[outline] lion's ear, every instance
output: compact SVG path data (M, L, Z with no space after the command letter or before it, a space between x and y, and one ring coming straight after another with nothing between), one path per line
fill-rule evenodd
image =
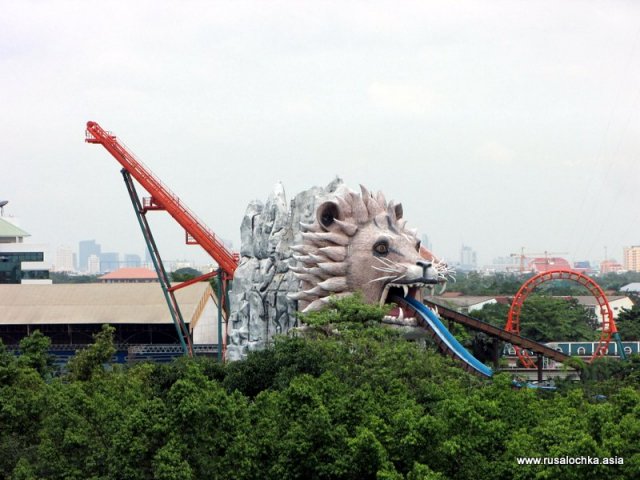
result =
M400 220L403 216L403 208L401 203L395 205L395 212L396 220Z
M318 222L322 227L326 231L330 231L336 219L339 219L340 215L340 209L337 203L332 201L328 201L323 203L317 208L316 213L316 218Z

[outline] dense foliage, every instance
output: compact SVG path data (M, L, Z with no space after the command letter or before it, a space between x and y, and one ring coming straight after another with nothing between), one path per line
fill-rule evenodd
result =
M595 278L596 282L605 290L616 291L620 291L620 288L628 284L636 282L640 282L640 272L636 272L628 271L630 272L618 273L608 273Z
M597 320L593 311L582 306L574 299L555 298L538 295L531 295L526 301L523 306L520 317L520 327L521 335L539 342L562 341L592 341L597 338L595 329L597 324ZM509 305L501 304L485 304L482 309L473 311L472 316L501 328L505 327L509 309Z
M193 279L203 274L200 271L190 267L183 267L185 268L180 268L170 273L171 281L174 282L184 282Z
M617 328L623 341L634 340L640 340L640 305L637 299L634 299L634 306L630 309L623 308L616 321Z
M520 326L521 335L543 343L554 341L595 341L599 336L596 327L597 320L593 311L582 306L574 299L569 299L550 297L539 295L533 295L525 302L521 313ZM485 362L497 363L502 352L504 343L498 339L470 329L464 332L459 332L463 327L455 325L451 330L456 336L476 357ZM481 309L472 311L471 316L501 328L505 328L509 309L509 305L501 303L485 304Z
M529 479L640 478L640 394L637 361L620 367L613 377L601 378L606 369L594 368L581 385L562 385L557 393L513 388L510 378L500 374L488 381L471 376L432 350L404 340L396 331L379 327L382 310L360 305L350 298L308 321L313 325L305 336L280 339L268 350L251 353L246 361L220 365L206 359L183 359L167 365L140 364L127 368L105 365L110 346L109 329L102 331L90 349L78 357L65 373L53 376L45 354L48 341L38 334L25 341L19 358L0 347L0 477L10 479L357 479ZM623 465L517 465L518 456L555 457L623 458Z
M453 292L459 292L468 295L515 295L524 281L532 276L530 275L521 275L509 273L497 273L489 275L484 275L478 272L460 272L455 275L455 281L450 281L447 286L447 290Z
M80 274L82 275L71 274L64 272L49 272L50 278L54 284L59 284L70 283L74 284L83 283L99 283L98 275Z

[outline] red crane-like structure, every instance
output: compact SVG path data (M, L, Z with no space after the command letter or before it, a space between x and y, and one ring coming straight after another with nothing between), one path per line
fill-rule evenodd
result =
M121 142L112 133L105 130L95 122L89 121L86 126L85 142L95 144L101 144L123 167L121 171L139 223L141 228L162 288L184 352L188 355L193 355L193 346L191 334L184 321L174 294L176 290L213 277L218 276L216 293L218 306L218 358L223 359L222 317L228 315L228 290L239 260L239 255L230 251L202 221L165 185ZM200 245L218 265L218 269L188 281L173 285L170 282L146 217L147 211L166 211L180 225L185 229L186 244ZM137 193L133 178L151 195L141 200Z

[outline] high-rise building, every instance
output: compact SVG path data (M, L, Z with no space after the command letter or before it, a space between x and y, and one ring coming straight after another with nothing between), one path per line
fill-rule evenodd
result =
M56 252L55 271L62 272L70 272L75 271L74 260L74 253L71 247L67 246L59 246Z
M141 259L139 255L135 254L125 254L124 257L124 262L123 267L129 267L136 268L141 267Z
M120 267L119 253L115 252L106 252L99 255L100 259L100 273L105 273L110 272L116 270Z
M82 272L89 272L88 260L91 255L95 255L99 257L101 253L101 246L94 240L79 241L79 251L78 266L78 270Z
M422 234L421 237L421 245L430 251L433 251L431 242L427 234Z
M640 246L631 246L626 248L625 246L623 256L624 254L624 269L628 271L640 272Z
M502 257L495 257L492 262L491 267L494 270L498 272L519 272L520 268L520 261L518 257L512 256L504 256Z
M619 264L616 260L612 259L604 260L600 263L600 273L602 274L618 272L622 271L624 269L623 265Z
M94 275L100 273L100 257L97 255L93 254L88 257L87 262L87 267L86 272L91 275Z
M144 265L146 268L154 268L154 265L152 260L151 255L148 248L145 248L145 252Z
M460 252L460 262L459 269L464 271L465 270L473 270L477 269L477 254L470 246L462 245Z

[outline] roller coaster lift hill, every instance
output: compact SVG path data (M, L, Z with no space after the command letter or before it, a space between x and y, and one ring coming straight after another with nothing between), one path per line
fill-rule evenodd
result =
M175 291L201 281L217 277L215 299L218 306L218 359L223 360L224 344L222 322L227 321L229 312L229 292L230 284L239 261L239 255L230 251L202 221L165 185L121 142L110 132L106 131L95 122L89 121L86 126L85 142L95 144L101 144L122 166L121 172L162 289L184 353L193 356L193 343L191 333L184 320L175 296ZM166 211L180 225L184 228L186 245L200 245L218 265L218 269L188 281L172 285L167 274L146 216L148 211ZM134 178L148 193L150 197L139 198L133 180Z

